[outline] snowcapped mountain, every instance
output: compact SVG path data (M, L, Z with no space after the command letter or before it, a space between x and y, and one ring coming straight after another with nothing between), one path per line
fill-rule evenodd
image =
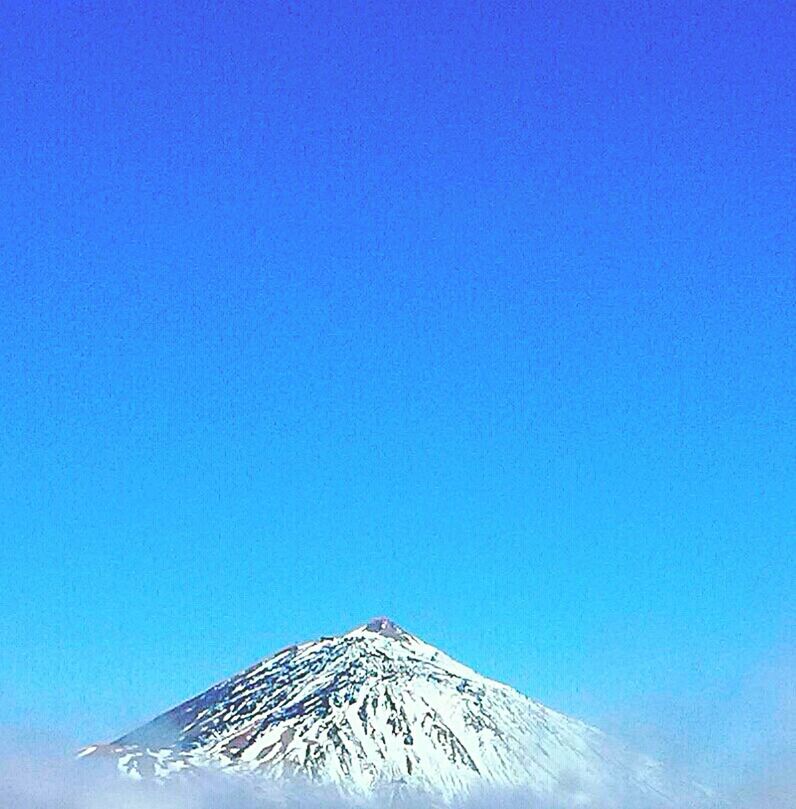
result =
M305 778L355 798L406 792L423 793L443 803L488 788L528 789L542 798L566 799L568 805L589 805L596 797L630 795L644 806L711 806L708 794L699 787L668 777L659 763L630 751L595 728L547 708L507 686L479 675L383 617L347 633L288 647L109 744L87 748L82 755L104 753L115 758L121 771L135 778L162 777L210 766L235 774L256 774L270 779Z

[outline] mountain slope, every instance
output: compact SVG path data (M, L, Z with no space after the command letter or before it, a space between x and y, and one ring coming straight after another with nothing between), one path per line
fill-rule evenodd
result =
M385 619L377 619L346 634L288 647L101 749L117 758L120 769L135 777L164 776L198 767L219 767L234 773L254 773L271 778L303 777L356 797L404 790L419 791L447 801L483 788L528 788L539 795L586 805L596 796L630 795L650 806L709 804L707 794L698 787L669 779L655 761L631 752L596 729L549 709L509 687L483 677Z

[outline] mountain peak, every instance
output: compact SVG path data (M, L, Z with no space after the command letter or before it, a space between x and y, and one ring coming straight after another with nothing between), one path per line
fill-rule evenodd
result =
M407 634L404 630L388 617L384 616L378 616L370 620L365 626L366 631L374 632L390 638L398 638Z

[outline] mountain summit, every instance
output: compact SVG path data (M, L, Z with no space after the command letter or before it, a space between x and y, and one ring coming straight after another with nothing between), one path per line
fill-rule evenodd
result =
M108 745L87 748L83 755L103 753L113 756L123 772L135 778L168 776L207 767L272 779L299 778L334 787L351 797L418 792L444 803L484 788L527 789L544 799L565 800L568 805L588 805L597 798L642 800L644 806L708 806L707 793L698 787L669 777L657 762L634 753L595 728L554 711L502 684L484 677L406 631L386 617L379 617L345 634L291 646L224 681Z

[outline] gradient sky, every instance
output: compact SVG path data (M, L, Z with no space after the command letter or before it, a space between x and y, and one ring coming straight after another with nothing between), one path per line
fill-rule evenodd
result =
M3 3L0 20L0 725L56 729L86 742L120 733L287 643L343 630L382 612L476 668L560 708L643 740L647 726L717 759L726 755L726 707L748 705L752 692L775 713L773 690L759 685L793 643L796 238L794 234L796 18L789 3L561 3L250 3Z

